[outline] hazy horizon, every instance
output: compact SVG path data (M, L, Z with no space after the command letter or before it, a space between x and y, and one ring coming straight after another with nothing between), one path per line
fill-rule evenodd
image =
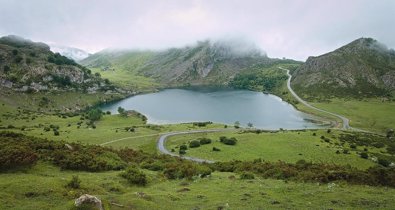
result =
M316 56L333 50L358 38L369 37L376 39L390 48L395 48L395 30L394 26L395 1L387 0L376 2L366 0L330 1L311 1L307 0L291 1L284 0L278 1L206 1L202 0L186 1L176 0L164 2L160 1L147 1L143 2L118 0L112 1L72 1L51 1L47 0L27 1L0 0L0 36L15 35L36 41L78 48L92 53L109 48L115 48L149 50L162 50L167 48L189 46L194 44L198 41L211 40L241 40L246 43L253 43L270 57L280 58L284 57L304 61L309 56Z

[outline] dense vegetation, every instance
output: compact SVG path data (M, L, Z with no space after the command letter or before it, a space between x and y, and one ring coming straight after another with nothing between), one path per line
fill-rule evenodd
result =
M231 87L236 88L242 89L255 90L269 92L273 92L275 88L279 88L286 81L288 77L283 70L278 69L275 67L268 68L258 66L252 71L247 71L237 74L234 78L229 84Z
M321 163L317 164L301 160L294 164L282 162L269 162L258 159L253 161L242 161L220 162L213 164L199 164L173 157L162 155L154 155L126 148L118 150L92 145L83 145L76 143L68 143L60 141L51 141L8 132L0 132L1 142L1 156L0 169L5 170L17 168L23 166L30 166L36 163L37 160L49 161L63 169L90 171L96 171L119 170L127 168L120 176L127 178L131 184L145 185L147 182L144 173L135 167L127 167L130 163L145 169L157 171L162 171L164 176L170 179L186 178L190 179L195 176L205 177L215 170L223 172L249 172L260 176L264 178L270 178L290 180L320 182L324 183L336 181L345 181L354 184L381 185L395 187L395 169L390 167L376 166L364 171L348 166L343 166ZM14 151L19 148L24 148L15 153Z

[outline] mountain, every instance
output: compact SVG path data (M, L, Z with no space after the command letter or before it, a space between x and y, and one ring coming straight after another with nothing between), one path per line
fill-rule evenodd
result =
M104 90L110 87L108 80L101 79L99 75L93 75L90 70L78 64L74 61L57 53L53 53L48 45L43 43L35 42L19 37L11 36L0 37L0 87L7 88L19 91L39 91L63 89L78 89L94 91L100 89Z
M209 41L202 41L192 46L188 46L181 48L173 48L162 51L144 51L122 50L107 50L94 54L79 63L88 67L94 67L104 69L112 69L115 71L119 69L125 69L135 74L153 79L159 83L168 86L203 85L227 85L237 74L248 71L257 66L270 66L282 61L279 59L271 59L253 45L235 41L219 41L215 42Z
M309 57L306 62L297 69L293 74L292 86L300 93L311 96L362 97L387 96L395 89L395 50L386 48L386 46L371 38L360 38L332 52L316 57Z
M84 59L90 56L91 54L83 50L76 48L64 46L54 44L50 44L50 50L55 53L59 53L60 54L76 61L79 61Z

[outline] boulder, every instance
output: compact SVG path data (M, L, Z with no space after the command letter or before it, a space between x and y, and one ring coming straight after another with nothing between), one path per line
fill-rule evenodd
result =
M100 210L104 210L102 203L100 199L94 196L87 194L83 194L85 195L81 195L78 199L75 200L75 206L79 207L80 206L85 204L90 205L91 205L97 209Z

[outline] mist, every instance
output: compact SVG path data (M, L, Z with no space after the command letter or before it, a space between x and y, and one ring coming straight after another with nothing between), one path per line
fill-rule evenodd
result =
M331 1L319 1L305 0L289 1L285 0L275 1L246 0L242 1L198 0L187 1L177 0L163 1L155 0L147 1L119 0L109 1L101 0L95 1L61 0L57 1L45 0L28 1L0 0L0 36L13 34L37 41L79 48L92 53L108 48L136 49L145 50L161 50L171 47L180 47L193 44L200 40L226 40L230 37L236 37L241 40L247 40L270 57L284 57L299 60L305 60L309 55L316 56L335 49L360 37L371 37L378 40L391 48L395 48L395 18L395 1L388 0L376 1L363 0ZM240 51L251 48L239 45Z

